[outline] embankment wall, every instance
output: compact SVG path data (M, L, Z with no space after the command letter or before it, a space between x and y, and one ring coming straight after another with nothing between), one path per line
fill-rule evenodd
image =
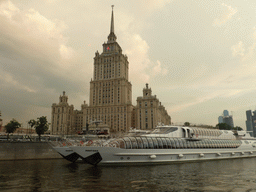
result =
M50 145L49 143L45 142L0 142L0 160L17 160L36 159L53 159L62 158Z

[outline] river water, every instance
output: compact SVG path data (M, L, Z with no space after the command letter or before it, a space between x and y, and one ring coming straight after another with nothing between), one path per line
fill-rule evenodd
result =
M256 191L256 158L221 160L190 163L181 163L175 164L138 166L134 165L130 166L99 166L95 167L87 164L72 164L63 159L49 160L6 161L0 161L0 191L6 192L51 191L106 191L196 191L229 191L236 192L249 191Z

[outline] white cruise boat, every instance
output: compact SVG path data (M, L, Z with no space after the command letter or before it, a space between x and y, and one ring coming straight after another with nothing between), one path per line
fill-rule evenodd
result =
M233 132L224 130L198 128L174 126L158 126L152 133L138 136L128 137L130 136L110 140L104 144L96 145L92 142L84 144L74 145L62 147L54 147L55 150L68 160L74 162L80 157L84 162L94 165L101 164L134 164L143 163L143 164L180 162L193 161L224 159L234 158L255 157L256 155L256 140L253 138L246 135L246 139L242 137L245 134L236 134L241 136L235 136Z

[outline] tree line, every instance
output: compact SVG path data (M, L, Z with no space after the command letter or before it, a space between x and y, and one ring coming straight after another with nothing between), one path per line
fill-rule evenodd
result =
M39 141L41 141L41 135L45 133L49 128L49 124L47 120L46 116L42 116L42 117L37 118L37 120L31 119L28 123L31 128L35 128L35 130L39 137ZM7 140L9 140L10 136L10 134L15 132L16 130L17 129L21 127L21 125L17 120L13 119L10 122L5 125L5 129L7 134Z

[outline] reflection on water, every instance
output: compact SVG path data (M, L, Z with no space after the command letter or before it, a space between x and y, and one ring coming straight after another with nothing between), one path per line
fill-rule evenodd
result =
M250 158L244 159L224 160L203 162L162 165L132 166L98 166L96 167L84 164L72 164L64 160L38 160L16 161L0 161L0 191L73 191L230 191L234 192L247 191L256 191L256 158Z

